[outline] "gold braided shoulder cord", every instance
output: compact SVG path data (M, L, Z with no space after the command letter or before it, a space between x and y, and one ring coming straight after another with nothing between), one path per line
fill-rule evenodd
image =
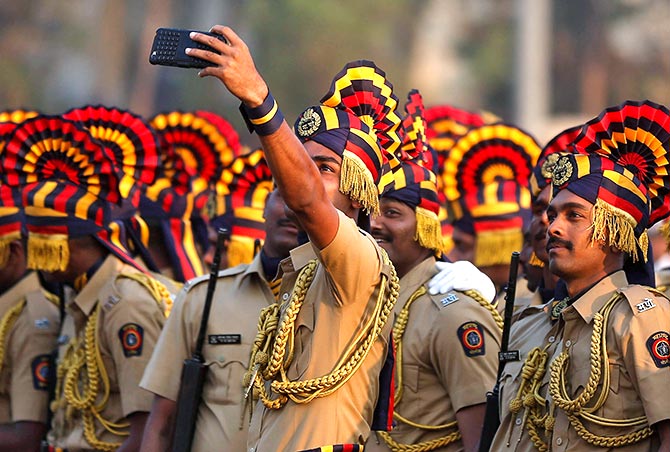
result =
M7 338L16 321L26 305L26 300L24 299L11 308L5 313L0 321L0 372L4 366L4 359L5 355Z
M317 266L317 260L310 261L300 272L292 295L281 318L279 305L275 304L263 310L259 322L259 330L253 344L249 369L244 377L245 385L253 388L267 408L278 409L287 403L289 399L296 403L307 403L315 398L328 396L337 390L349 380L360 367L383 328L395 304L398 293L398 279L394 269L386 253L382 250L383 262L391 268L391 279L382 274L379 293L371 316L339 359L330 373L321 377L305 380L290 381L285 373L292 362L295 332L295 322L308 290L313 280ZM267 392L264 385L265 380L271 381L271 390L279 396L274 400Z
M590 352L591 373L582 393L572 400L568 394L566 383L566 373L569 361L569 355L567 349L562 352L551 365L551 375L549 387L549 391L556 407L564 411L577 434L588 443L598 447L619 447L636 443L652 435L653 431L649 426L645 416L625 420L604 418L593 414L606 402L610 379L605 328L614 305L624 297L616 292L600 311L594 315ZM624 435L612 436L601 436L592 433L585 428L582 419L607 427L643 427L635 431ZM586 405L594 398L598 385L602 381L602 386L595 403L591 406Z
M413 303L427 292L426 288L422 285L412 294L401 310L396 319L393 329L393 338L396 349L396 366L397 388L394 397L394 409L403 397L403 373L402 369L403 357L403 337L409 320L410 308ZM460 431L457 430L444 436L432 440L414 444L403 444L398 442L387 432L378 431L378 435L382 439L393 452L402 452L406 451L419 452L424 452L434 450L438 448L443 447L461 438ZM397 420L412 427L425 430L442 430L457 427L457 421L453 421L448 423L434 426L422 424L412 421L404 417L394 410L393 417Z
M414 301L426 293L425 287L421 286L412 294L397 317L393 330L393 336L396 347L396 374L398 379L397 390L395 396L395 406L401 400L403 393L402 374L402 361L403 355L402 340L409 318L409 310ZM398 443L386 432L378 432L381 437L392 451L407 451L420 452L433 450L447 445L460 439L461 435L459 431L454 431L442 437L433 440L411 445ZM504 321L493 305L484 298L477 290L472 289L461 292L475 301L490 312L497 325L502 331ZM457 420L448 423L434 426L422 424L409 420L395 411L393 415L395 419L412 427L425 430L442 430L457 427Z
M495 322L501 331L502 331L505 322L497 310L495 305L491 303L482 296L480 292L474 289L466 290L461 292L474 300L490 312Z
M546 400L539 392L546 371L548 356L547 351L548 345L543 349L536 347L529 352L522 368L520 385L515 398L510 401L509 408L511 413L515 415L523 408L525 408L522 425L524 425L533 444L537 450L544 452L548 451L548 441L540 435L537 428L543 428L551 431L550 417L546 410ZM509 437L507 443L508 448L511 442Z
M171 294L163 284L157 280L142 273L121 273L116 276L116 280L124 278L133 280L144 286L154 299L167 318L171 311L173 302Z
M86 322L83 340L79 338L72 338L68 344L66 350L57 370L57 394L64 394L53 401L53 410L64 407L66 411L66 421L71 421L77 413L81 414L84 430L85 439L95 449L105 451L114 451L120 446L121 442L109 442L98 439L95 432L95 420L98 420L107 431L118 436L128 436L129 432L120 430L129 428L129 422L115 423L102 417L101 413L106 406L109 399L110 389L109 378L104 365L97 341L99 329L99 314L102 306L98 304L95 310ZM102 382L102 396L100 402L96 404L100 390Z

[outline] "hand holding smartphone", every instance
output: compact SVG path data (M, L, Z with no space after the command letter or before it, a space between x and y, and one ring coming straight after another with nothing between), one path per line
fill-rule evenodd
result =
M189 35L193 30L166 28L158 28L152 46L149 58L150 63L156 65L170 66L188 68L206 68L214 64L202 59L190 56L185 53L185 48L195 48L202 49L218 53L212 48L192 40ZM227 44L229 43L224 36L214 33L197 31L200 33L212 36Z

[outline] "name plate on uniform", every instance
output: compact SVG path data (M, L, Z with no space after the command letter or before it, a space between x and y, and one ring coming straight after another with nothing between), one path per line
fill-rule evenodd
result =
M212 335L208 335L208 343L211 345L216 345L237 344L241 344L241 334L216 334Z
M519 351L517 350L510 350L512 351L500 352L498 353L498 357L500 362L519 361L520 357Z

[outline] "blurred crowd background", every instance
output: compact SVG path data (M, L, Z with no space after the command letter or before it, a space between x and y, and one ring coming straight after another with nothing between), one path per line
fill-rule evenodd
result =
M305 105L314 104L325 92L332 76L350 59L371 59L384 69L399 93L420 88L427 106L444 103L471 110L487 110L533 133L541 144L561 129L597 114L604 106L617 104L626 99L648 98L666 104L670 101L670 0L186 0L1 0L0 5L0 103L2 109L27 108L55 114L75 106L98 103L128 109L146 117L169 109L210 109L228 118L239 131L244 131L235 100L214 80L198 81L196 70L150 66L147 58L156 27L206 29L217 23L229 25L247 41L258 65L290 123ZM243 132L242 141L253 147L255 138Z

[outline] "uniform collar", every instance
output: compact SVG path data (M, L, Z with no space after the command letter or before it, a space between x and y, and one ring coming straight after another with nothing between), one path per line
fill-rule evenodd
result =
M437 273L435 266L436 261L434 257L430 256L410 270L409 272L400 279L401 293L405 287L414 291L418 287L428 282L428 279Z
M0 297L0 307L9 306L23 299L28 292L35 291L36 288L41 288L40 283L36 272L32 271L25 275L2 295Z
M249 275L256 274L264 280L266 280L265 274L263 268L261 258L261 254L259 251L247 267L244 272L245 277Z
M563 310L563 317L566 319L576 318L577 315L581 316L586 323L591 323L594 316L609 300L612 296L619 288L627 286L628 282L624 271L620 270L602 279L573 302L572 305Z
M312 260L318 258L310 241L291 250L289 258L283 260L280 265L281 268L284 273L295 271L303 267Z
M110 253L99 268L90 278L81 291L75 297L72 303L76 304L83 313L88 316L95 306L98 301L100 292L105 285L111 282L113 277L126 265L115 256ZM139 271L133 268L135 272Z

